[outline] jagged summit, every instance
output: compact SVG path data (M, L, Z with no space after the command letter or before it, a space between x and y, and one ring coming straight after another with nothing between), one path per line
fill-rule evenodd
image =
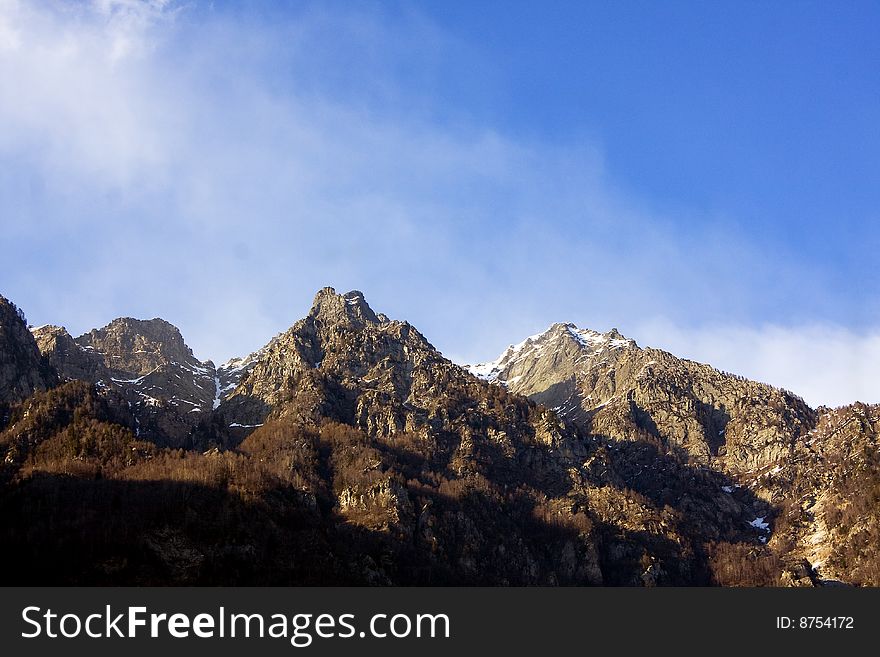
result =
M342 390L346 391L331 416L351 421L354 399L364 391L384 390L406 399L425 377L428 363L443 363L442 367L458 368L441 356L421 334L406 322L388 320L386 316L375 314L359 290L339 295L332 287L319 290L308 314L250 358L238 364L239 382L219 408L229 426L246 430L260 426L272 414L293 414L311 422L327 414L327 403L320 391L336 390L333 396L338 398ZM388 420L392 427L397 426L397 420Z
M165 320L158 318L143 320L127 317L115 319L101 329L94 329L76 339L77 344L85 348L106 355L105 364L111 369L118 369L142 374L146 374L170 362L195 361L192 350L187 346L178 328Z
M41 350L59 370L64 378L79 378L85 372L99 373L117 379L124 375L146 376L170 365L182 365L200 372L211 365L210 361L203 363L194 357L191 347L187 346L178 328L172 324L162 319L141 320L128 317L115 319L102 328L92 330L74 339L63 326L47 325L33 329L32 332Z
M627 348L638 349L636 342L621 335L616 328L605 333L579 328L574 323L554 323L545 331L529 337L517 344L509 346L496 360L474 365L465 365L467 369L480 378L505 385L518 385L518 392L529 395L544 386L546 378L541 370L547 368L554 369L551 378L558 379L569 375L568 366L607 351ZM567 368L565 372L558 372L560 365ZM540 360L543 367L534 367Z
M344 322L356 325L362 325L368 323L380 323L380 320L367 303L362 292L354 290L341 295L336 293L335 289L331 287L325 287L318 291L315 297L308 317L325 323L335 323Z
M92 382L99 380L103 377L110 378L103 360L98 356L91 347L86 348L75 340L64 326L46 325L35 328L31 331L42 354L55 367L62 379L81 380Z
M121 317L74 339L63 326L46 325L32 330L39 349L65 380L83 380L123 395L130 406L134 430L161 443L185 444L199 422L221 406L262 361L283 362L285 372L293 361L310 369L319 368L324 348L315 337L340 331L359 331L371 326L392 325L385 316L375 314L359 290L338 295L331 286L318 291L308 315L262 348L247 356L232 359L220 366L196 358L177 327L161 318L145 319ZM282 389L287 384L277 381L279 370L260 371L248 389Z
M318 290L309 313L258 351L219 366L197 360L176 327L162 319L119 318L74 340L63 327L45 326L33 330L41 351L64 379L79 379L122 392L130 403L135 426L150 427L168 443L186 441L197 423L218 410L226 427L249 432L273 416L293 413L313 421L327 414L326 398L336 397L334 417L349 422L365 394L391 394L409 404L440 371L447 380L454 368L413 326L375 313L359 290L339 294L332 286ZM603 333L568 323L555 323L542 332L509 347L494 361L465 367L471 373L542 404L589 432L633 438L646 435L681 448L696 459L719 459L736 469L759 467L786 454L793 438L811 428L815 413L794 395L649 348L642 348L614 328ZM407 426L385 416L386 427Z
M805 434L815 423L816 413L793 393L718 371L710 366L679 358L658 349L643 348L613 329L603 334L571 324L556 323L547 330L510 347L496 360L467 368L474 374L541 403L591 433L636 439L650 438L685 452L699 462L718 461L720 466L738 471L762 467L790 453L795 438Z
M283 334L279 334L270 340L266 345L244 357L235 357L216 368L215 384L216 388L216 394L213 404L214 409L219 408L220 404L232 394L242 379L248 375L256 365L274 346Z
M115 319L102 328L92 330L76 338L72 337L64 327L47 325L32 330L40 351L65 380L80 380L89 382L106 392L121 396L127 406L132 428L138 436L148 437L160 444L186 445L193 429L204 413L212 411L219 393L215 368L212 362L200 362L185 342L178 328L161 318L146 320L124 317Z

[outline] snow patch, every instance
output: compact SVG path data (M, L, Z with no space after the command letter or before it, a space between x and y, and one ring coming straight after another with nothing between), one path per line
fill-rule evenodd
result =
M765 522L765 517L757 517L748 523L751 526L759 530L769 532L770 530L769 523Z
M212 409L215 410L220 406L221 400L221 386L219 376L215 373L214 380L215 392Z
M124 384L139 384L148 375L146 375L132 379L118 379L111 377L111 381L115 383Z

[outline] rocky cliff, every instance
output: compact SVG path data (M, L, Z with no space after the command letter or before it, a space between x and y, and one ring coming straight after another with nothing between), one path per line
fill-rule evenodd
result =
M23 313L11 302L0 295L0 426L3 425L4 408L9 404L21 401L38 391L44 391L55 383L55 374L42 356L26 324Z
M808 562L822 580L880 587L880 406L857 403L834 409L822 409L817 426L797 442L791 457L752 475L746 484L777 509L771 546L777 552L796 554Z

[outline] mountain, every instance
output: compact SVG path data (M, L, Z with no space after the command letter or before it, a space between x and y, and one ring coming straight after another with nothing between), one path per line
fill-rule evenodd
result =
M55 374L40 353L33 337L28 330L24 315L15 305L4 297L0 295L0 427L4 425L5 407L12 403L18 402L38 391L44 391L55 384Z
M425 432L432 435L456 419L444 414L442 407L454 393L475 383L471 376L443 356L412 326L374 313L359 291L339 295L330 287L317 293L310 313L269 344L218 410L233 427L251 428L262 425L268 418L292 417L303 425L313 425L327 419L359 427L371 435L386 437L404 432ZM541 438L552 442L555 438L549 434Z
M835 409L811 409L793 393L739 377L652 348L642 348L613 329L605 334L567 324L554 324L547 330L510 347L494 361L467 367L476 375L550 407L589 434L658 445L684 462L702 464L730 476L733 484L724 488L734 496L744 489L773 505L772 516L756 516L755 526L764 530L772 555L781 555L789 563L779 582L834 581L880 586L880 481L880 407L858 403ZM721 550L718 579L740 581L742 567Z
M551 408L587 432L621 439L659 441L666 447L682 451L692 463L711 464L733 474L759 469L789 457L796 441L812 429L818 419L815 411L793 393L716 370L710 366L679 358L659 349L643 348L613 329L605 334L567 324L554 324L547 330L510 347L495 361L468 367L471 372Z
M218 366L196 359L176 328L162 320L121 319L74 339L62 327L35 328L30 358L55 367L62 378L29 388L9 405L7 428L0 430L0 542L20 567L4 573L3 583L186 584L784 585L809 586L832 580L875 585L877 502L876 407L812 410L793 394L639 345L614 331L603 334L561 323L510 348L496 361L465 369L447 360L414 326L373 311L361 292L318 291L309 313L253 354Z
M161 319L143 320L120 318L103 327L73 339L64 327L46 326L35 329L33 333L41 351L63 379L86 381L120 394L128 405L131 426L137 435L148 437L157 442L177 446L188 446L194 428L213 407L218 394L215 368L211 361L204 363L195 358L176 327Z

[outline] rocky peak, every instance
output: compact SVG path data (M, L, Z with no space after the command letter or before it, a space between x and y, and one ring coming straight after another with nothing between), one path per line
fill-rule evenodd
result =
M38 391L44 391L53 385L55 381L54 373L42 357L34 338L28 330L23 313L11 302L0 295L0 405L19 401Z
M549 387L573 377L587 361L607 356L612 352L623 349L639 349L635 341L624 337L615 328L605 333L579 328L574 323L554 323L544 332L534 335L515 345L510 345L498 359L485 363L466 366L469 371L483 379L499 383L520 394L529 395L541 392Z
M366 324L373 324L380 323L380 320L370 307L360 291L351 291L342 295L337 294L333 287L325 287L316 294L308 317L323 324L345 324L360 328Z
M634 440L654 439L700 463L718 460L720 466L741 472L770 465L791 452L795 438L811 430L817 415L801 399L788 392L719 371L707 365L681 359L660 350L640 347L614 329L603 334L568 323L552 325L549 329L508 348L496 361L468 367L473 373L541 403L590 433Z
M216 369L210 361L203 363L196 358L175 326L162 319L142 320L127 317L115 319L102 329L95 329L77 338L72 338L64 327L46 326L34 330L34 336L41 352L64 379L85 381L94 384L101 391L123 401L125 412L130 415L131 427L138 436L150 439L160 444L186 445L195 425L218 405L221 392Z
M311 313L265 348L230 397L217 410L232 444L245 454L287 449L298 432L319 431L333 436L324 447L335 454L326 463L332 479L332 508L348 523L388 533L399 532L410 543L426 531L427 541L434 541L439 522L426 499L415 498L402 480L422 489L426 482L452 478L452 488L479 481L480 490L534 490L544 497L547 517L566 517L582 531L590 525L581 509L596 504L598 528L619 508L627 508L628 531L643 532L646 524L678 522L643 501L626 499L627 486L674 499L671 489L709 501L691 504L683 518L702 536L704 517L721 517L725 532L758 542L748 521L760 514L750 509L747 495L736 501L720 488L726 480L698 476L647 449L608 450L549 410L477 378L444 358L416 329L403 321L352 321L344 306L365 303L359 293L341 296L330 290L321 290ZM522 356L521 368L528 368L533 351L541 364L570 363L570 372L583 357L592 354L599 358L638 348L614 331L604 334L577 329L574 325L559 324L509 350L508 366ZM600 581L602 576L586 551L578 558L572 543L565 572L574 573L576 563L591 563L589 575L559 575L577 581ZM357 436L356 445L345 442L344 436ZM502 532L505 536L517 531L514 525ZM559 550L554 550L552 560L559 561ZM392 465L400 457L407 465Z
M332 287L319 290L310 313L254 355L239 362L230 372L240 372L240 383L220 407L230 427L248 429L259 426L269 414L294 414L312 420L326 413L335 418L352 419L354 399L365 386L372 391L386 389L405 399L409 394L413 369L433 359L444 360L418 331L405 322L394 321L373 312L360 291L354 291L339 295ZM226 380L225 365L219 374ZM328 412L328 403L338 408ZM455 367L446 360L447 367Z
M103 355L107 367L114 370L120 370L140 375L145 375L166 364L195 360L191 350L185 343L179 330L173 325L162 319L141 320L126 317L116 319L102 329L95 329L75 340L79 345Z

